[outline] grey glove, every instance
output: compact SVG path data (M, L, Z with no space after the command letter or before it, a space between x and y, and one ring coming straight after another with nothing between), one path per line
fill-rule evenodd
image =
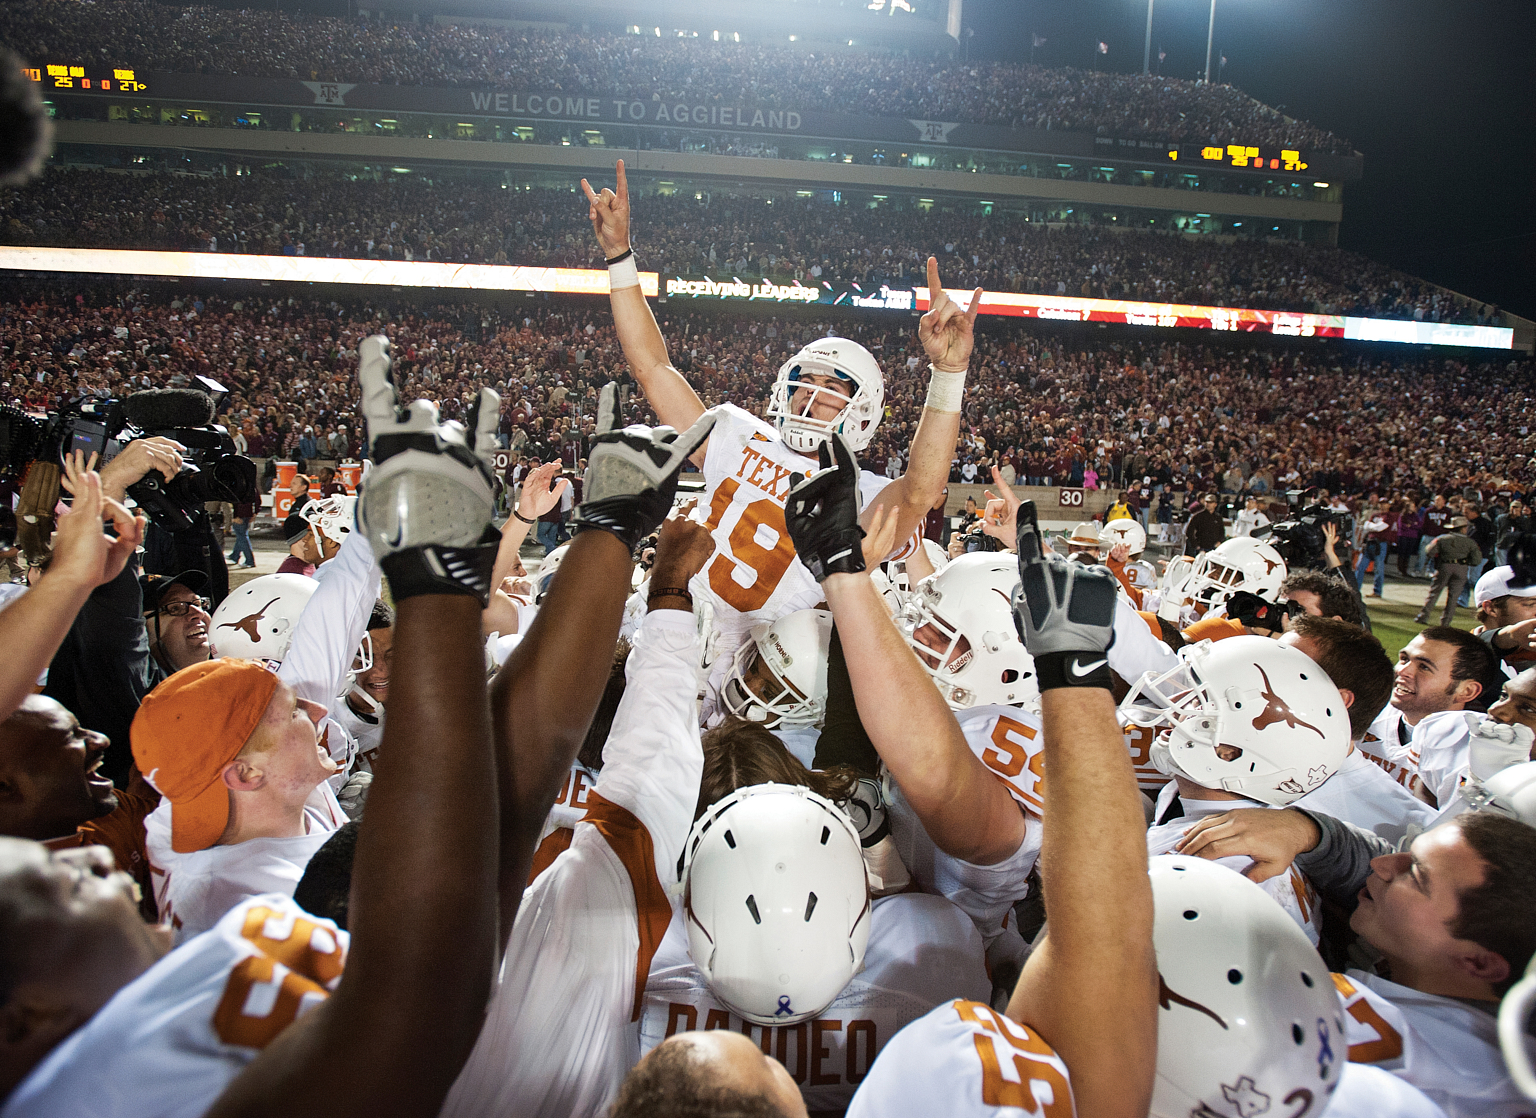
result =
M1034 502L1024 501L1017 513L1017 545L1021 582L1013 603L1021 638L1035 662L1041 691L1062 687L1113 687L1105 653L1114 641L1113 625L1118 584L1110 570L1102 566L1085 567L1044 552Z
M467 594L487 603L499 536L491 526L494 504L492 459L501 398L493 391L485 388L469 412L470 430L456 422L440 423L436 405L419 399L406 408L399 407L387 337L373 336L359 344L359 376L373 462L358 500L357 521L388 579L396 601L420 594Z

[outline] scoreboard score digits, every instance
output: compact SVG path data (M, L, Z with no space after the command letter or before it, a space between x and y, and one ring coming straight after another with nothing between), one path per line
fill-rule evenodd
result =
M31 81L38 82L46 92L59 91L146 92L148 87L138 80L134 69L126 68L107 69L102 67L62 63L47 63L40 67L26 67L23 72Z
M1167 153L1169 161L1178 162L1184 154L1186 163L1198 165L1219 165L1248 170L1271 170L1291 172L1305 171L1309 164L1303 160L1300 150L1264 148L1242 144L1230 144L1223 146L1203 146L1199 148L1170 148Z

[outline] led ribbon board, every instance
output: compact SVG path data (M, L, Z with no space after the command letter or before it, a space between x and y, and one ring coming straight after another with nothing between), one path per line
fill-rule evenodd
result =
M540 292L575 294L608 294L608 270L280 256L158 251L15 247L0 246L0 268L22 271L163 276L406 287ZM658 295L658 273L640 272L641 290L646 296Z
M1064 321L1099 322L1149 326L1183 327L1296 336L1339 337L1348 339L1502 349L1512 349L1513 332L1511 328L1238 308L1138 302L983 291L981 313ZM926 287L914 289L915 309L926 312L931 304ZM961 306L968 306L971 291L948 290L949 297Z

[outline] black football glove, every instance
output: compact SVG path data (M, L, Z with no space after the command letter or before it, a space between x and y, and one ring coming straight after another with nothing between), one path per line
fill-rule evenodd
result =
M601 393L596 431L584 484L584 498L573 519L576 530L599 529L613 533L632 553L640 541L656 530L671 510L679 473L687 459L707 440L717 415L708 410L681 436L667 425L652 429L636 425L614 431L617 386L610 382Z
M785 506L786 525L798 556L818 583L833 573L858 573L865 570L862 543L865 533L859 525L859 471L854 454L840 434L832 434L819 448L820 469L808 476L791 474L792 487Z
M1113 625L1118 584L1112 573L1102 565L1086 566L1044 553L1034 501L1023 501L1017 513L1017 545L1021 584L1013 602L1022 640L1034 660L1041 691L1062 687L1113 687L1105 653L1114 641Z
M1226 600L1226 616L1237 620L1250 629L1261 629L1277 633L1283 631L1283 620L1287 612L1286 605L1269 602L1253 592L1240 590L1235 592Z

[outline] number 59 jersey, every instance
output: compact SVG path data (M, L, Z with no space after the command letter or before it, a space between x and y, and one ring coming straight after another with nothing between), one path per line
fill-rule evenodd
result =
M714 603L716 628L722 632L721 650L732 651L751 624L815 606L823 598L818 584L797 557L785 524L784 511L793 473L808 474L819 468L817 460L791 451L770 425L733 404L723 404L709 439L704 468L708 509L706 524L715 540L715 552L690 585L694 595L707 594ZM866 507L891 480L862 470L859 483L862 502Z

